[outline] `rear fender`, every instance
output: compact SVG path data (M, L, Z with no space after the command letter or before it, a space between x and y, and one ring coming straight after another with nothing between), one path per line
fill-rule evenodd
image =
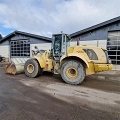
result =
M72 53L66 56L65 55L61 57L61 60L60 60L62 64L64 61L65 60L70 60L68 59L76 60L76 59L81 61L81 59L83 63L84 62L85 63L87 68L89 68L89 64L85 57L79 54L75 53Z

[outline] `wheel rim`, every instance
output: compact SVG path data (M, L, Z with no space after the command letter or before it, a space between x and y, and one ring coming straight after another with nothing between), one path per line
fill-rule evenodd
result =
M69 67L66 71L67 78L68 77L71 79L76 79L78 76L78 70L77 69L73 67Z
M34 70L34 66L31 64L30 63L27 67L27 71L30 73L32 73Z

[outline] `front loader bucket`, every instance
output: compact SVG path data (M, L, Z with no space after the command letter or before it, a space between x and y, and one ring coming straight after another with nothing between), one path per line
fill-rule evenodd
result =
M24 65L22 64L18 64L10 63L6 68L6 72L7 74L11 74L15 75L21 73L25 72L24 71Z

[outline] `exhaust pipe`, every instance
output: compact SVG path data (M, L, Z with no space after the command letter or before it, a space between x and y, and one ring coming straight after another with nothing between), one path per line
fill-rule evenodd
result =
M24 64L14 64L13 62L11 63L6 67L6 71L4 71L8 74L12 74L15 75L21 73L25 72L24 71Z

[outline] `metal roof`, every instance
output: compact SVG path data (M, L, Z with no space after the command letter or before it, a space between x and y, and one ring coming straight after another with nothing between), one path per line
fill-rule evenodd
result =
M80 35L88 32L94 30L105 26L116 22L119 21L120 21L120 16L109 20L96 25L95 25L91 27L89 27L85 29L79 31L71 34L70 36L73 38Z
M1 43L5 41L11 37L16 35L19 34L29 36L31 37L40 39L51 42L53 40L50 38L46 37L33 34L25 32L19 31L15 31L11 33L0 40L0 44Z

